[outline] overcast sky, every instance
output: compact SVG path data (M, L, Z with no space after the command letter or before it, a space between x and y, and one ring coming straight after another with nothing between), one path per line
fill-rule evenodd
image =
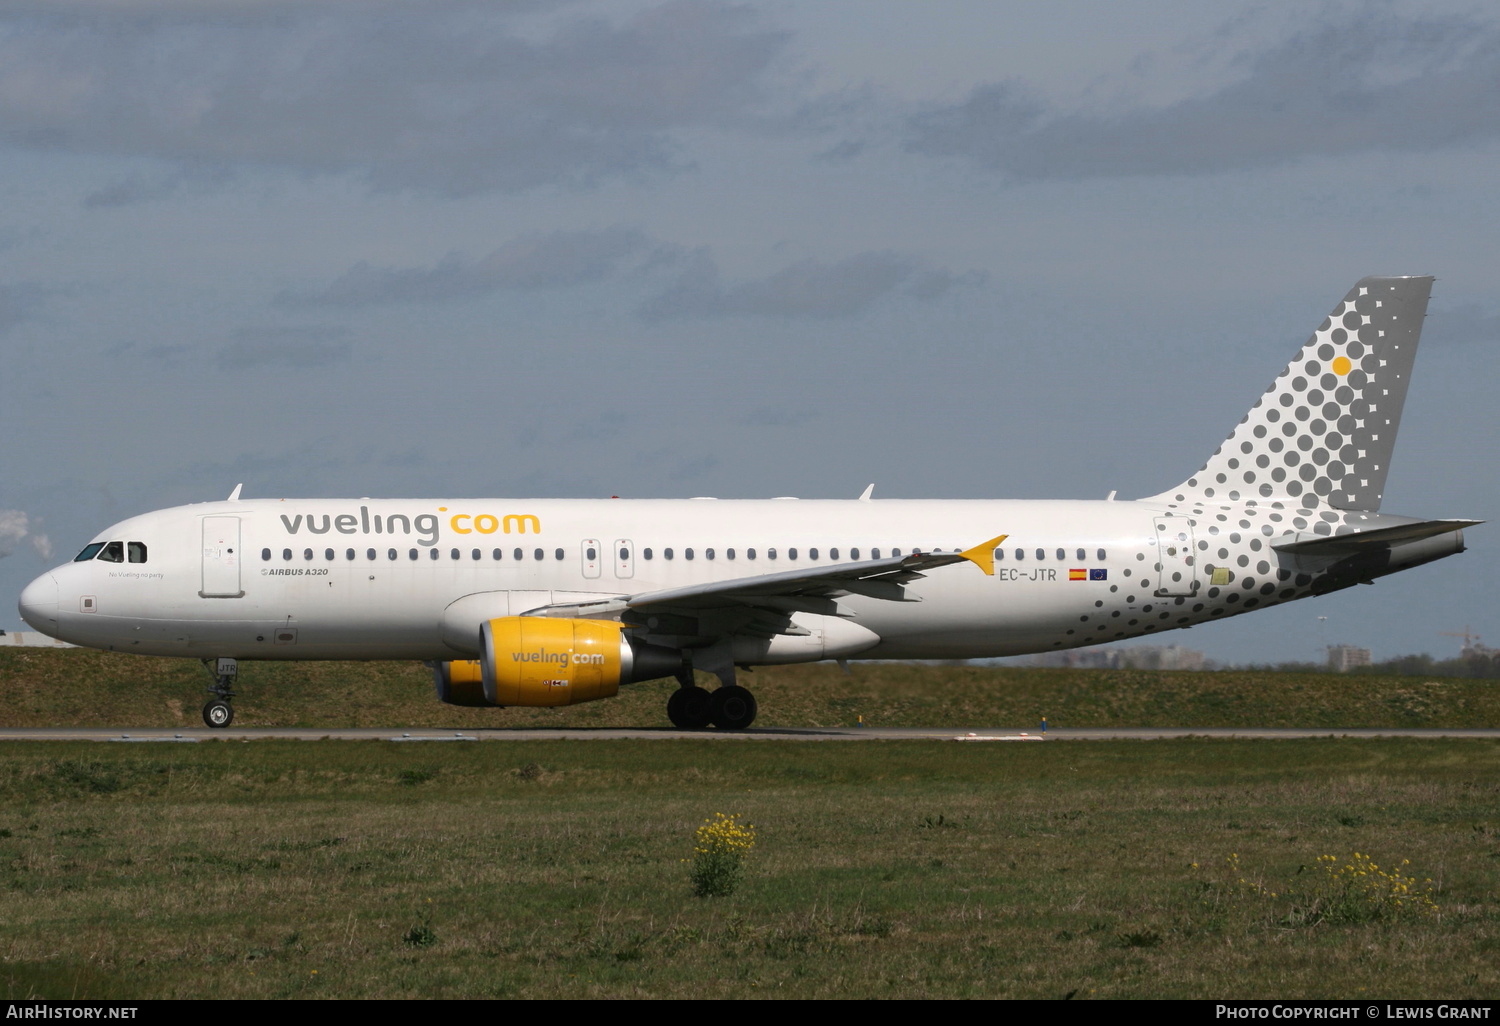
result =
M23 584L114 521L153 508L225 497L239 481L249 496L855 496L873 480L877 497L1094 498L1155 494L1195 471L1350 285L1366 274L1438 275L1386 495L1387 512L1497 520L1500 191L1500 11L1475 3L1057 2L1045 5L877 0L504 3L445 0L11 0L0 8L0 546L0 626L21 627L13 602ZM1327 642L1453 655L1465 624L1499 644L1500 524L1468 531L1469 553L1363 587L1171 636L1222 661L1316 659Z

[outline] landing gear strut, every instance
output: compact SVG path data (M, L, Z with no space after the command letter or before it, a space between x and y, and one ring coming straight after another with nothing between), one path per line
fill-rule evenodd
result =
M203 660L204 666L213 674L215 682L206 689L215 696L206 703L202 713L205 724L211 728L224 728L230 725L234 716L234 712L231 701L234 696L233 686L237 677L237 660L233 658L219 658L215 661Z

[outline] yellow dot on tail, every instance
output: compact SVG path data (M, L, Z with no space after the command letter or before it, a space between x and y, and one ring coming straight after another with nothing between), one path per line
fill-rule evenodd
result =
M1331 368L1335 374L1342 376L1347 375L1352 368L1352 362L1345 356L1339 356L1332 361Z

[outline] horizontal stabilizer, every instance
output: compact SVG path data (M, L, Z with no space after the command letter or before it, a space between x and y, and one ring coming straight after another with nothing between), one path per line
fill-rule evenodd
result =
M1352 554L1458 531L1484 522L1474 520L1438 520L1418 522L1339 535L1331 535L1271 545L1274 550L1288 554L1337 556Z

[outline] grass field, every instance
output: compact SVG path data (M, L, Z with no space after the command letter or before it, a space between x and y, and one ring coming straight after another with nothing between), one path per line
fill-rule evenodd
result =
M880 726L1031 726L1045 715L1054 726L1479 727L1500 725L1500 682L1468 679L1227 671L1209 673L1042 669L856 662L850 676L827 664L761 668L740 678L758 696L761 726L853 726L859 717ZM462 709L436 703L427 669L412 663L246 663L242 662L236 723L242 726L401 726L474 728L484 726L667 726L664 701L675 683L657 682L623 688L618 698L562 709ZM163 659L83 650L0 648L0 724L8 726L106 726L133 727L199 725L208 677L196 661Z
M0 748L0 993L8 997L750 997L1497 997L1500 983L1500 745L1486 741L1076 742L1015 746L914 742L729 744L703 741L436 744L239 742L195 744L14 743ZM1121 672L856 664L852 677L826 666L765 669L749 677L767 725L1030 726L1046 715L1054 726L1492 726L1500 722L1500 687L1481 681L1301 674ZM405 664L243 664L237 724L327 726L664 726L665 684L635 686L616 699L562 710L464 710L435 703L425 670ZM142 726L196 725L205 677L196 663L75 650L0 649L0 724ZM689 878L694 829L717 812L741 814L758 829L741 888L731 897L695 898ZM1356 851L1397 872L1434 910L1333 880L1320 858L1348 866Z
M14 743L0 748L0 987L6 997L1132 997L1496 997L1500 985L1500 745L1484 741L1322 741L1069 742L1037 745L730 743L701 741L397 744L382 742L216 742L192 745ZM688 877L693 830L714 812L741 813L758 831L740 890L730 897L694 898ZM1360 852L1413 878L1437 908L1399 908L1379 895L1334 888L1317 859Z

